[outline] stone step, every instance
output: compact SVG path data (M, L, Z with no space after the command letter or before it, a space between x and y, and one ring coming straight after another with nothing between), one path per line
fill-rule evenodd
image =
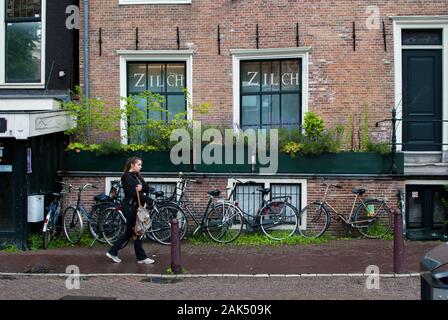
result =
M448 163L442 163L438 162L440 163L428 163L424 164L418 163L405 163L404 170L404 174L407 175L432 175L437 176L444 175L448 175Z
M405 152L404 158L405 166L408 164L435 164L442 163L442 153L427 153L421 152L423 153L415 152Z

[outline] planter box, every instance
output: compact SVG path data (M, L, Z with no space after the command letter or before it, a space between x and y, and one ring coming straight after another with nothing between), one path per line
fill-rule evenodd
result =
M388 156L384 157L376 153L348 152L343 152L335 154L324 154L314 157L303 156L299 155L293 158L287 154L279 153L278 166L278 173L324 174L389 174L392 166L392 157ZM69 152L68 157L68 171L88 171L121 172L128 158L134 156L138 156L143 159L143 172L189 172L193 171L191 165L175 165L171 163L169 151L134 152L110 155L108 156L98 156L93 152L82 151L79 153L73 152ZM196 172L205 173L252 173L252 165L248 163L247 153L245 151L244 164L212 164L208 165L203 163L195 166ZM401 152L396 155L396 162L398 174L403 174L404 170L404 157ZM254 166L254 172L259 173L261 168L265 167L258 163ZM234 163L236 154L234 151Z
M175 165L171 163L170 156L170 152L164 151L138 152L133 152L116 154L105 156L97 156L94 152L82 151L79 153L73 152L69 152L68 157L68 171L95 171L122 172L128 158L135 156L142 158L144 172L168 172L191 171L191 165Z
M328 153L313 157L299 155L293 158L287 154L279 153L279 164L278 173L306 173L341 174L389 174L392 167L392 157L388 156L384 157L377 153L365 152L340 152L342 153L332 154ZM396 161L398 174L403 174L404 170L404 159L403 154L396 154Z

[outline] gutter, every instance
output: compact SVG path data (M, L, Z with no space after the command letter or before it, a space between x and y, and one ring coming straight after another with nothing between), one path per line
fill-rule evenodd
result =
M90 98L89 97L89 0L84 0L84 94L86 99Z

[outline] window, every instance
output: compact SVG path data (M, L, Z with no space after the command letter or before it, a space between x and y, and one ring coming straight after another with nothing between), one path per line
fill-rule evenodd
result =
M240 73L241 85L240 93L241 121L242 128L275 128L284 127L289 128L298 126L301 122L301 85L301 59L282 59L278 60L242 61Z
M167 63L159 62L129 62L127 69L127 81L128 95L137 95L147 90L161 95L165 101L161 107L166 110L166 112L150 110L149 105L152 101L141 100L138 106L146 115L147 119L163 120L168 121L173 118L175 114L181 113L186 111L186 97L184 91L186 87L186 62L171 62ZM131 143L143 142L144 137L136 136L138 131L134 131L134 136L129 137ZM138 125L143 126L145 123L131 123L128 125Z
M42 0L7 0L6 5L4 19L4 35L5 47L4 54L5 72L3 76L5 83L40 83L43 81L42 76L42 60L43 37L42 14Z
M405 45L442 45L442 29L402 29L402 44Z
M157 191L163 191L165 196L169 197L169 196L173 195L174 191L175 191L176 185L175 179L171 178L161 179L165 180L169 180L171 182L160 182L159 179L154 179L148 178L144 180L146 181L149 187L153 187ZM116 181L121 183L121 179L117 177L110 177L106 179L106 188L105 193L110 195L110 191L112 190L112 187ZM121 201L124 197L124 192L122 187L118 196ZM155 195L149 195L153 198L155 198Z
M301 206L301 184L291 183L268 183L256 182L258 183L246 184L237 184L235 192L235 200L238 201L239 205L245 213L254 216L260 208L262 201L261 193L256 189L263 188L271 188L271 198L282 196L291 196L291 204L300 210ZM249 219L252 217L245 217Z

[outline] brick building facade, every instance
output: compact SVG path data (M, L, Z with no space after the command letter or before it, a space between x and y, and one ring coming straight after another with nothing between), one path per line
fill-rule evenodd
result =
M398 151L404 152L404 174L335 174L329 176L318 171L309 174L285 173L275 176L241 173L240 177L258 181L266 186L270 182L299 185L300 208L323 194L318 178L325 177L344 186L342 193L349 195L353 187L365 187L368 195L387 197L390 207L396 207L396 192L398 188L406 193L406 219L409 229L426 230L429 238L440 225L441 215L435 216L448 172L445 157L448 134L443 120L448 118L448 3L444 0L419 1L413 0L383 1L363 1L223 0L162 1L104 0L89 1L88 87L90 95L106 101L112 107L119 108L121 97L139 90L158 87L155 69L165 70L165 91L169 85L187 87L195 104L209 102L213 106L208 115L191 115L194 119L213 124L238 125L242 127L268 127L278 120L282 125L291 120L293 125L300 125L307 110L322 116L328 128L338 124L347 125L351 116L361 124L365 104L369 113L369 128L374 140L391 142L391 122L382 120L391 118L391 109L397 108L399 118L408 119L397 123ZM191 173L204 181L203 187L190 190L197 203L204 199L206 188L224 189L235 175ZM120 176L119 172L102 172L100 167L95 175L78 172L67 172L66 180L94 181L107 191L109 180ZM158 182L175 178L175 174L146 172L147 179ZM430 94L414 95L403 88L418 88L429 84ZM85 88L85 55L81 54L80 63L81 85ZM257 84L267 94L251 95L251 82ZM267 101L269 122L265 123L262 101ZM80 52L85 52L84 41L85 30L81 27ZM423 108L429 108L434 117L425 118ZM349 201L341 200L337 208L346 209ZM127 124L117 124L123 131ZM82 10L81 21L86 13ZM147 168L152 164L144 163Z

